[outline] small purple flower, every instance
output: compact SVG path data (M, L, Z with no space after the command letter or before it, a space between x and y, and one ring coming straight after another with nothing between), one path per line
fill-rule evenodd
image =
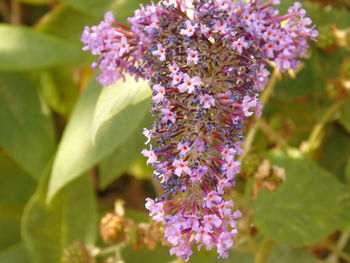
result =
M280 0L271 0L264 3L260 0L241 1L223 0L192 0L191 8L185 0L162 0L158 3L143 6L128 20L130 27L115 21L113 14L109 12L98 26L85 27L81 39L84 44L83 50L89 50L100 58L90 66L103 72L96 78L104 85L110 85L127 74L148 80L152 90L153 101L151 111L155 119L153 126L143 132L147 139L146 144L151 143L149 150L145 149L142 153L155 170L154 174L161 182L164 195L154 200L146 198L146 206L153 220L164 223L165 227L164 235L173 247L169 252L188 260L194 247L218 250L219 257L226 258L233 245L233 239L237 234L237 219L242 216L241 211L233 209L234 204L232 200L224 201L225 190L235 186L235 177L239 172L241 163L236 158L242 153L243 129L246 120L252 116L261 114L262 105L259 99L259 92L263 90L269 81L268 64L274 64L282 71L296 69L299 63L298 58L305 57L308 49L308 39L315 39L318 33L299 2L288 9L288 13L280 16L274 5L280 4Z
M200 77L196 76L191 78L186 72L183 76L183 83L178 86L179 91L182 93L186 92L191 93L194 91L195 87L202 84Z
M194 34L197 27L197 24L192 25L192 22L188 20L185 22L186 28L187 29L181 29L180 34L183 35L187 35L185 36L190 37Z
M241 54L243 50L244 49L248 48L248 44L245 40L244 37L240 37L240 38L234 41L231 46L232 46L233 49L237 51L237 52Z
M163 101L165 93L165 88L162 86L158 84L157 84L153 86L153 91L156 93L153 97L153 101L157 102L155 103L161 103L159 102Z
M156 50L151 53L155 56L159 56L159 60L161 61L165 61L166 57L166 50L167 49L163 48L162 44L157 44L157 50Z
M202 104L204 109L208 109L213 106L215 105L215 101L214 97L208 94L206 94L202 96L199 96L200 103Z
M217 204L221 203L222 199L222 198L216 191L212 191L207 194L207 195L204 199L204 203L207 208L211 208L215 205L213 204Z
M179 151L179 156L181 157L187 154L190 150L191 149L188 143L179 143L177 148Z
M164 109L161 109L162 115L162 122L167 123L169 121L173 123L176 121L175 113L166 108L162 108Z
M147 165L150 164L156 163L157 162L157 158L151 147L151 149L149 150L145 150L147 149L142 150L141 154L142 152L142 156L143 155L148 158L147 163Z
M174 160L172 164L173 165L175 169L174 173L178 176L180 176L184 173L188 175L189 175L191 174L191 170L188 166L188 162L187 161L179 160Z
M174 73L176 74L172 74L172 77L171 86L174 86L178 84L183 80L184 76L183 72L179 72L178 74Z
M187 65L190 65L192 63L197 64L199 60L199 52L197 51L195 51L189 48L188 50L187 48L187 56L188 54L187 61Z
M180 68L179 67L174 61L169 67L168 67L172 75L174 75L178 73Z

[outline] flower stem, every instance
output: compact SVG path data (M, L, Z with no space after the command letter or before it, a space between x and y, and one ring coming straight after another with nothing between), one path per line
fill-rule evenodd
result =
M327 123L331 120L334 115L344 103L344 101L338 101L330 106L323 115L319 122L316 124L309 137L306 143L301 146L303 152L311 154L313 152L319 147L322 141L322 132Z

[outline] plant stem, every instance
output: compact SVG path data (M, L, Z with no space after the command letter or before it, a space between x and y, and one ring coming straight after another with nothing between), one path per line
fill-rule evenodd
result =
M336 263L338 262L338 258L340 257L349 262L350 262L350 255L344 252L343 251L350 237L350 231L346 231L348 232L343 232L340 236L336 245L335 246L331 246L332 252L332 253L328 258L328 262L331 263Z
M115 253L115 252L117 249L121 249L125 247L125 244L123 243L115 245L114 245L100 250L97 254L97 256L106 255L110 254Z
M316 124L309 137L305 145L302 145L302 151L306 153L310 153L310 154L316 150L320 145L322 140L321 137L322 132L327 123L331 120L333 116L339 109L344 103L344 101L338 101L330 106L323 115L319 122Z

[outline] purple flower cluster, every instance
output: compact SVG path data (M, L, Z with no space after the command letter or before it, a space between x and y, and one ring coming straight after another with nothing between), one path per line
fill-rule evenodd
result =
M259 91L263 90L268 81L269 72L266 67L272 61L282 71L296 68L299 62L297 58L306 56L308 38L314 39L318 33L311 24L311 20L305 16L305 11L298 2L288 9L288 14L280 16L273 6L279 4L279 0L271 0L265 4L260 0L243 1L221 0L164 0L157 4L153 3L136 11L134 17L128 19L131 28L116 21L111 13L107 13L103 22L92 28L86 27L81 39L86 45L83 50L90 50L101 58L91 66L101 69L102 73L98 78L103 85L111 85L126 73L149 80L153 93L152 113L156 119L151 130L144 129L144 134L153 145L141 152L155 169L154 177L160 180L164 195L153 200L147 197L146 207L155 221L165 223L165 236L172 246L170 252L188 260L195 245L199 249L204 246L208 250L216 248L219 256L224 258L228 256L227 250L233 246L233 237L237 235L236 219L241 216L240 210L232 210L233 202L223 200L224 190L235 185L235 177L241 166L236 156L242 153L241 145L243 141L242 131L246 119L254 114L260 115L262 106L258 99Z

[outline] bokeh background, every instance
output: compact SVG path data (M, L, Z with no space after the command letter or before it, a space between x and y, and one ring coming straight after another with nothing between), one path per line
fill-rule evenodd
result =
M143 0L0 0L0 263L94 263L183 262L168 255L168 245L162 240L162 228L150 221L144 208L144 199L148 196L155 197L160 187L151 180L152 171L140 154L145 140L141 133L143 127L150 127L152 119L148 111L150 101L148 87L130 79L110 87L101 87L95 80L96 75L88 66L95 58L81 51L80 36L84 26L97 24L103 17L104 12L112 10L119 21L125 21ZM308 1L304 0L303 4L321 32L317 42L313 43L308 56L297 71L290 71L284 74L272 69L271 82L261 96L265 106L262 118L253 120L247 125L245 151L241 159L243 163L237 186L228 195L244 213L239 225L240 234L228 260L218 260L215 253L202 251L194 254L189 262L196 263L222 262L243 263L324 263L350 262L350 0ZM281 11L285 10L294 1L282 0Z

